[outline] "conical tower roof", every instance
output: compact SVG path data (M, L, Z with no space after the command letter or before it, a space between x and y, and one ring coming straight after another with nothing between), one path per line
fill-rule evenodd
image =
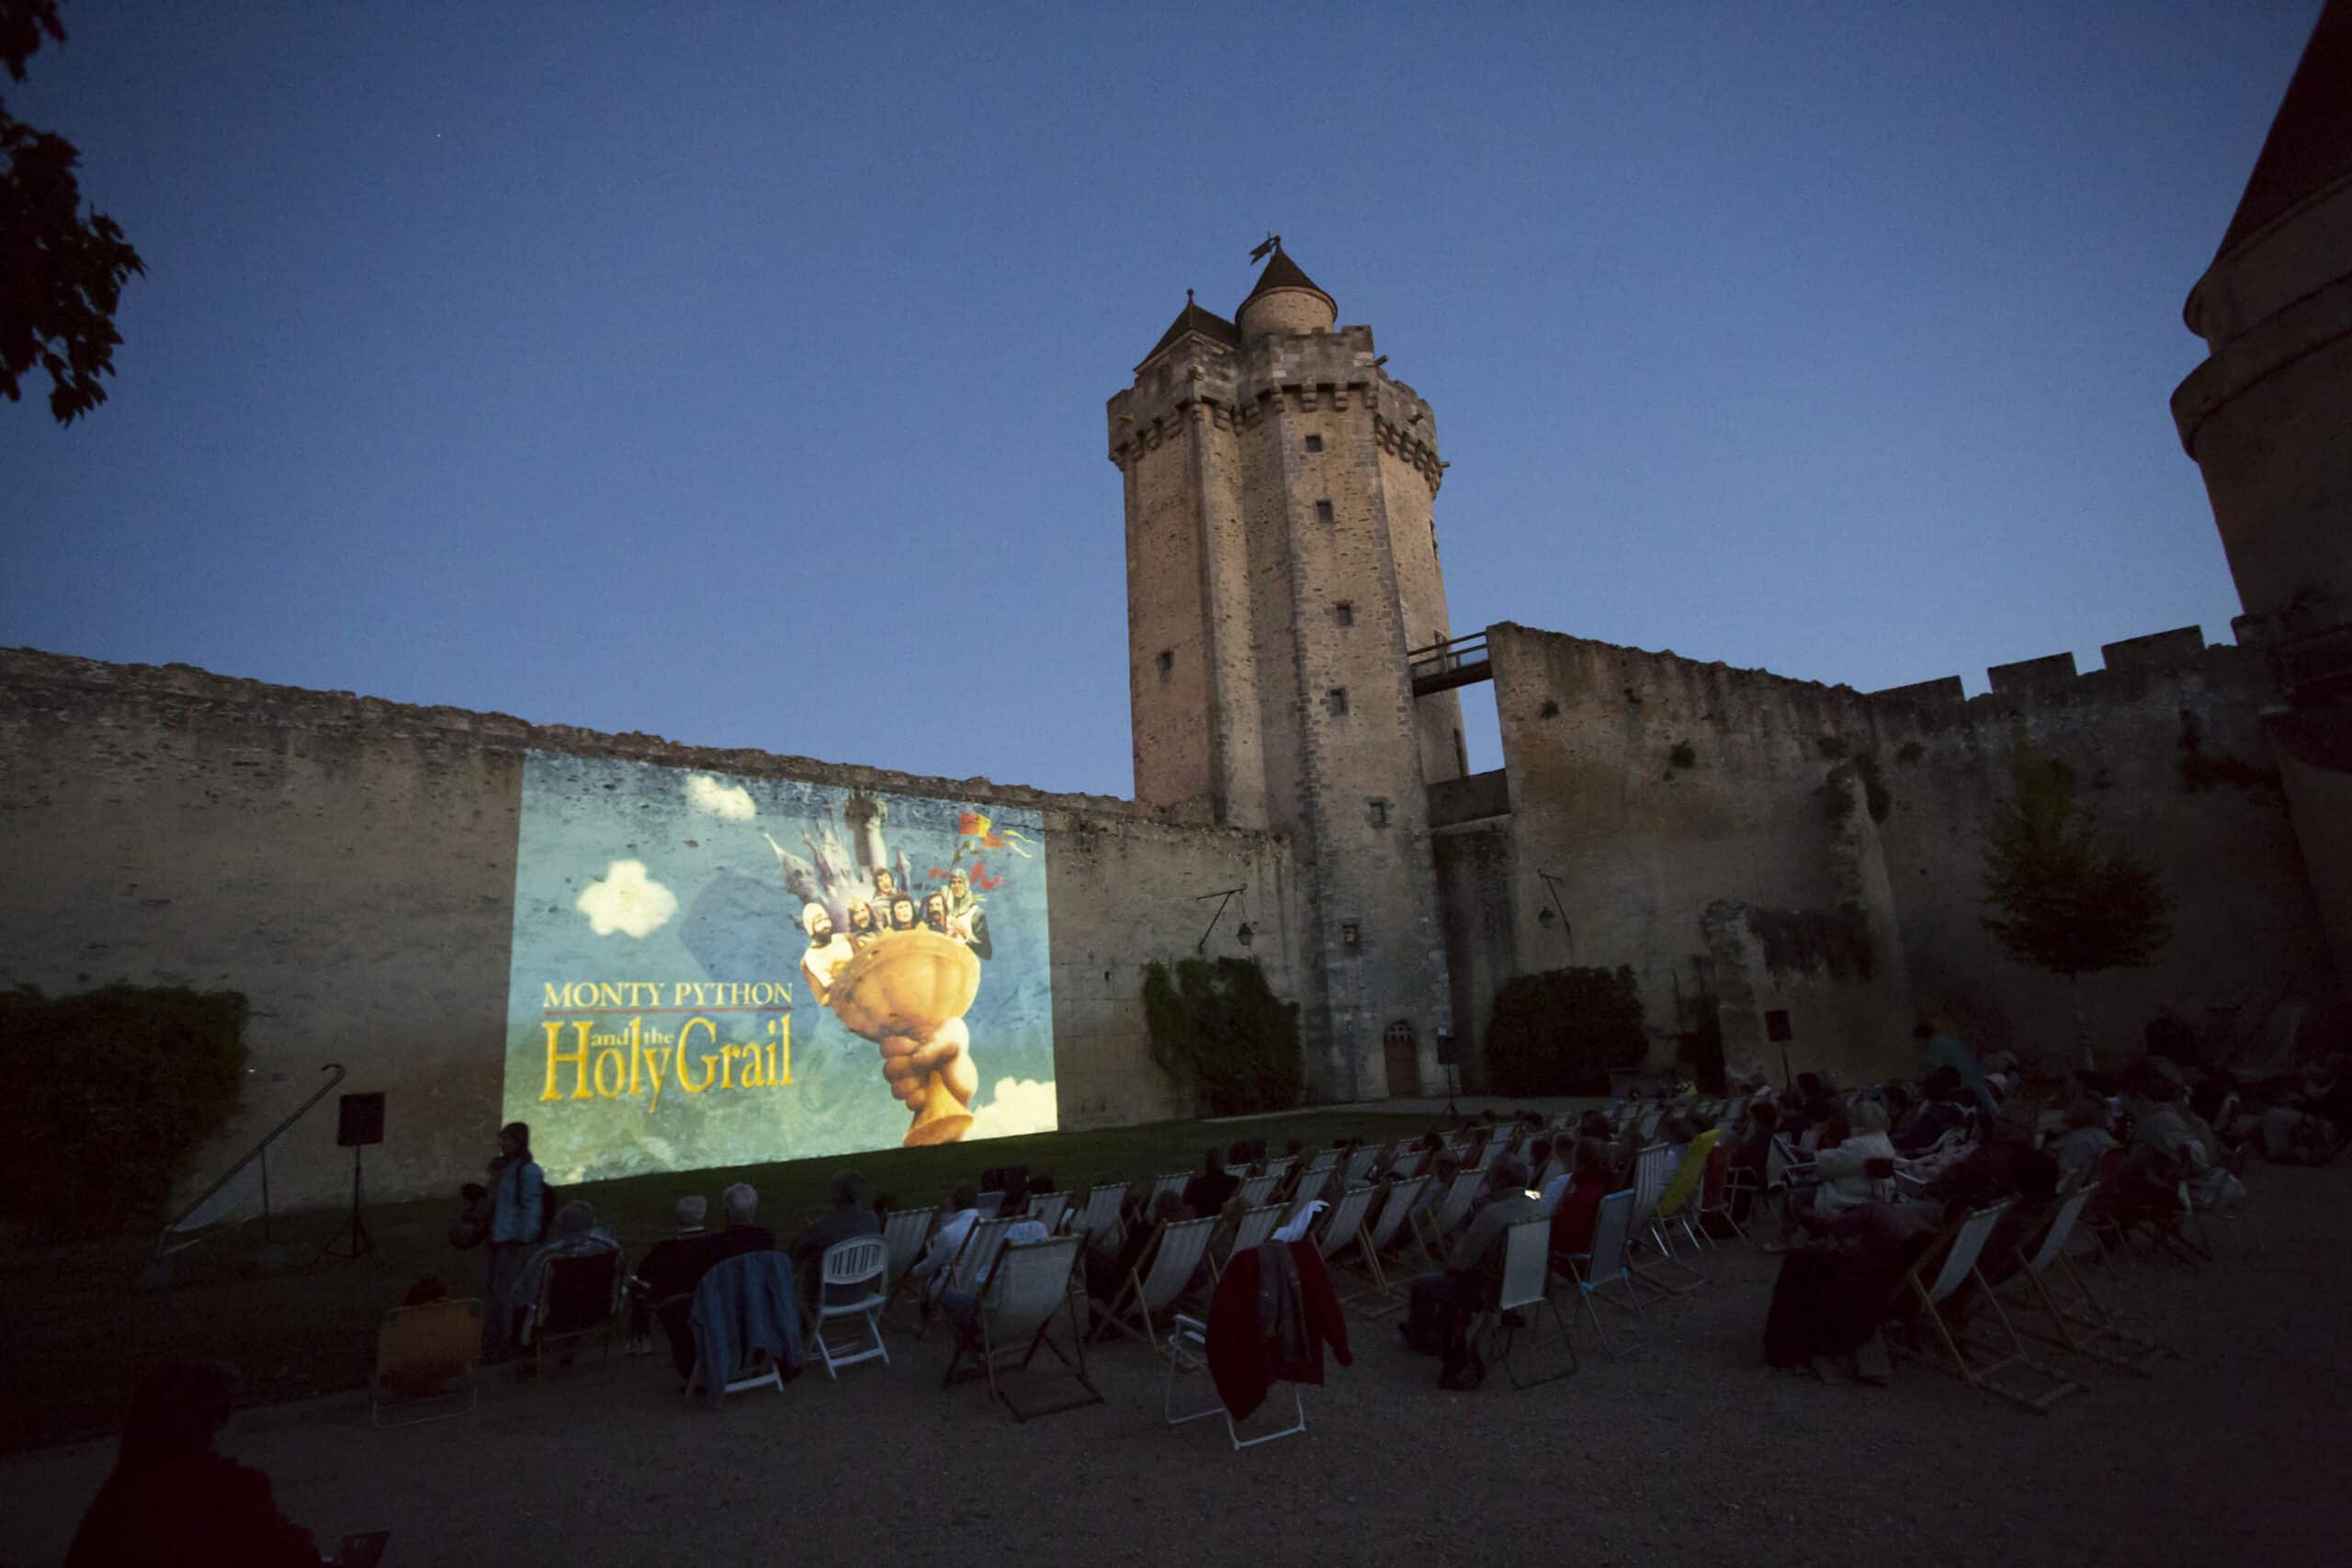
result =
M1217 342L1238 346L1239 335L1234 323L1196 304L1189 288L1186 304L1142 361L1147 364L1174 344L1189 333L1199 333Z
M2352 172L2352 0L2328 0L2289 86L2217 254L2217 259L2301 203Z
M1282 288L1304 289L1320 295L1329 302L1332 297L1317 286L1278 244L1268 259L1253 288L1241 303L1241 310L1261 295Z

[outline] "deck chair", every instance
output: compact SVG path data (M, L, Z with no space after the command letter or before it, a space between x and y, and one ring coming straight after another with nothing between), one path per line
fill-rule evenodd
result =
M1720 1145L1722 1129L1711 1128L1699 1134L1691 1142L1657 1202L1656 1230L1678 1225L1695 1249L1702 1246L1702 1239L1692 1220L1703 1185L1707 1162L1712 1151Z
M1087 1202L1071 1223L1070 1229L1087 1245L1094 1245L1099 1235L1106 1246L1116 1247L1120 1233L1119 1212L1129 1184L1120 1181L1096 1184L1090 1190Z
M469 1414L480 1400L479 1359L484 1303L479 1298L442 1301L389 1311L380 1321L375 1364L369 1380L372 1423L380 1427L417 1424Z
M1352 1184L1363 1181L1380 1162L1385 1151L1363 1145L1351 1151L1340 1172L1342 1183Z
M1154 1203L1161 1192L1172 1192L1181 1195L1193 1178L1193 1173L1190 1171L1180 1171L1161 1174L1155 1179L1150 1199Z
M999 1217L1008 1195L1001 1190L978 1193L975 1207L983 1219Z
M1551 1294L1550 1221L1538 1216L1517 1222L1507 1227L1502 1282L1493 1309L1483 1313L1473 1333L1484 1332L1498 1348L1487 1359L1501 1361L1514 1387L1522 1389L1564 1378L1577 1371L1579 1364L1569 1334L1569 1325ZM1547 1311L1556 1328L1568 1362L1562 1370L1538 1376L1522 1376L1512 1353L1523 1346L1532 1355L1540 1341L1544 1319ZM1507 1325L1509 1314L1523 1314L1526 1321L1523 1330Z
M1271 1159L1265 1161L1265 1173L1276 1177L1278 1180L1289 1176L1297 1165L1297 1157L1293 1155Z
M2172 1353L2165 1345L2130 1329L2093 1293L2064 1251L2076 1224L2099 1186L2096 1179L2078 1188L2059 1205L2032 1249L2018 1248L2019 1269L2007 1287L2013 1302L2036 1316L2026 1327L2027 1334L2086 1358L2144 1376L2152 1372L2154 1362Z
M1339 1164L1340 1150L1335 1146L1315 1152L1309 1159L1307 1167L1309 1170L1330 1170Z
M1365 1184L1343 1190L1323 1216L1320 1227L1311 1234L1327 1267L1335 1266L1340 1256L1353 1247L1361 1253L1365 1221L1369 1218L1372 1201L1378 1193L1378 1189Z
M1643 1113L1639 1127L1639 1137L1645 1141L1655 1137L1665 1114L1664 1106L1654 1106Z
M1634 1312L1668 1293L1661 1287L1634 1273L1628 1261L1635 1192L1630 1188L1603 1197L1597 1208L1590 1250L1555 1259L1566 1267L1566 1277L1578 1292L1577 1309L1589 1319L1605 1352L1615 1358L1593 1303L1596 1298ZM1613 1285L1617 1293L1607 1293Z
M1331 1168L1328 1166L1319 1168L1311 1168L1301 1175L1295 1190L1288 1195L1286 1213L1289 1220L1295 1220L1309 1203L1324 1197L1331 1174Z
M849 1238L828 1248L820 1258L818 1289L811 1303L806 1334L825 1366L830 1381L837 1381L838 1369L877 1358L888 1363L877 1314L888 1298L889 1245L883 1235ZM842 1319L864 1323L864 1333L847 1343L838 1345L827 1337L826 1324Z
M1049 1235L1058 1233L1072 1202L1071 1194L1056 1191L1047 1193L1030 1193L1023 1218L1034 1220L1045 1226Z
M1637 1156L1633 1189L1634 1195L1630 1234L1634 1242L1647 1242L1655 1254L1633 1268L1645 1281L1669 1293L1685 1294L1706 1282L1706 1276L1674 1256L1657 1209L1671 1179L1670 1145L1655 1144L1642 1149ZM1658 1276L1665 1270L1675 1271L1666 1279Z
M1279 1180L1276 1175L1265 1174L1245 1179L1239 1193L1245 1207L1253 1209L1269 1201Z
M1483 1145L1476 1159L1464 1168L1473 1173L1483 1174L1493 1163L1501 1148L1500 1143L1496 1139L1489 1137Z
M1442 1268L1443 1252L1454 1231L1460 1227L1484 1179L1476 1171L1464 1169L1457 1174L1450 1186L1436 1202L1414 1211L1411 1221L1417 1245L1431 1268Z
M2086 1386L2030 1358L1996 1292L1984 1283L1978 1264L1984 1247L2002 1217L2016 1201L2012 1198L1975 1210L1959 1222L1947 1247L1929 1250L1905 1275L1898 1289L1915 1308L1905 1334L1890 1339L1894 1352L1928 1363L1979 1390L2042 1414L2067 1395L2086 1392ZM1989 1347L1974 1343L1969 1324L1955 1335L1951 1320L1971 1284L1987 1311L1998 1342ZM2039 1380L2043 1386L2029 1389L2016 1386L2020 1376Z
M1020 1221L1016 1218L976 1219L955 1259L948 1266L946 1287L978 1295L986 1282L1004 1246L1009 1229Z
M1090 1323L1090 1337L1100 1340L1114 1330L1141 1340L1157 1353L1166 1354L1156 1323L1182 1297L1200 1269L1209 1243L1219 1222L1215 1215L1164 1225L1152 1247L1148 1268L1131 1270L1127 1280L1123 1281L1109 1309Z
M1719 1141L1709 1151L1695 1209L1702 1236L1706 1234L1706 1222L1719 1217L1743 1242L1747 1239L1746 1232L1736 1218L1734 1200L1736 1190L1732 1180L1729 1145Z
M1392 1180L1409 1179L1422 1175L1427 1162L1429 1151L1406 1144L1399 1144L1395 1149L1387 1163L1387 1173Z
M531 1322L530 1343L536 1371L543 1372L548 1353L552 1349L567 1361L583 1341L602 1337L602 1359L609 1359L613 1338L618 1325L623 1258L617 1248L550 1259Z
M1239 1219L1235 1238L1226 1256L1230 1257L1258 1247L1270 1238L1282 1221L1285 1209L1281 1203L1267 1203L1246 1209ZM1213 1278L1221 1278L1223 1269L1213 1254L1210 1260Z
M1354 1262L1370 1289L1341 1296L1344 1307L1363 1307L1367 1315L1377 1316L1396 1311L1405 1304L1401 1278L1392 1283L1383 1258L1409 1236L1408 1219L1430 1178L1417 1177L1390 1183L1386 1199L1375 1214L1367 1214Z
M1051 1337L1054 1319L1069 1314L1072 1280L1084 1242L1075 1235L1001 1247L981 1301L976 1342L959 1342L943 1379L943 1388L961 1377L983 1377L992 1400L1001 1400L1017 1421L1102 1401L1102 1396L1088 1377L1083 1342L1071 1317L1068 1353ZM1073 1375L1080 1393L1055 1403L1025 1405L1014 1396L1008 1373L1027 1371L1040 1347L1051 1351ZM967 1371L962 1364L968 1359L978 1363Z
M900 1292L908 1288L908 1273L925 1253L937 1213L935 1206L918 1209L894 1211L886 1217L884 1234L888 1250L888 1289L883 1314L887 1316L890 1305L895 1304Z

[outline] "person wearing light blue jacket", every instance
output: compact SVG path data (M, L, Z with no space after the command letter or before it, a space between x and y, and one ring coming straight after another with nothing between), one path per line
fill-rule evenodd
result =
M530 1154L528 1123L514 1121L499 1132L501 1156L490 1165L492 1218L485 1252L483 1362L503 1361L513 1353L514 1317L522 1303L513 1298L526 1262L542 1239L544 1174Z

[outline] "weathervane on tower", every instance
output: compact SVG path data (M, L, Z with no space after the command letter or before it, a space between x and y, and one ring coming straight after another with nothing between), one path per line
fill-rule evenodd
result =
M1270 231L1266 240L1250 254L1250 261L1254 264L1262 260L1272 254L1280 254L1281 237Z

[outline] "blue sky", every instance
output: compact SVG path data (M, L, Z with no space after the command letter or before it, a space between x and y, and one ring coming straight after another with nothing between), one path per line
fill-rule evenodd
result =
M70 43L39 53L10 109L79 143L86 191L142 251L108 404L62 432L34 393L0 414L0 642L843 761L1124 795L1130 789L1120 493L1102 408L1181 306L1186 286L1229 314L1270 229L1435 408L1449 475L1437 506L1454 626L1504 620L1871 689L2048 653L2196 622L2220 641L2237 605L2196 468L2178 448L2165 400L2203 351L2180 323L2318 11L2317 0L2193 5L1106 7L66 6ZM1472 724L1474 767L1497 761L1490 718Z

